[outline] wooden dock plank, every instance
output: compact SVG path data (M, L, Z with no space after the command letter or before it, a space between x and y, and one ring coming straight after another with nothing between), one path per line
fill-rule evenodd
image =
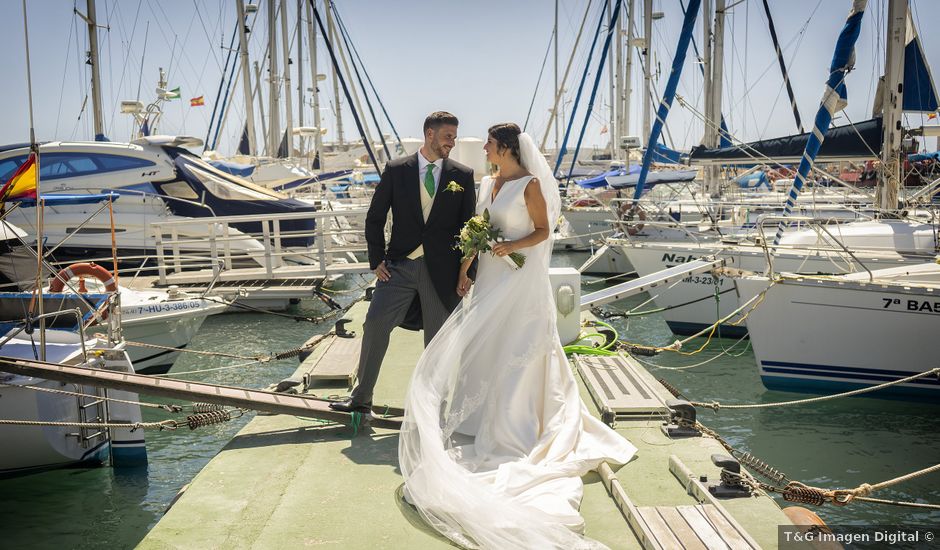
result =
M667 549L681 548L682 545L666 522L657 511L655 507L639 507L636 512L646 525L648 529L648 536L652 539L661 547Z
M675 508L688 523L698 536L702 540L709 550L725 550L729 548L700 509L701 505L695 506L678 506Z
M740 533L740 527L735 525L729 521L722 512L713 506L701 506L703 513L724 541L734 550L750 550L755 548Z
M684 548L688 550L706 550L706 545L702 542L702 538L696 530L689 524L675 507L667 506L659 506L654 508L662 518Z
M361 337L347 338L333 336L330 341L324 353L316 356L312 356L305 361L306 374L304 375L308 383L327 380L341 380L351 387L356 375L359 361L361 346Z

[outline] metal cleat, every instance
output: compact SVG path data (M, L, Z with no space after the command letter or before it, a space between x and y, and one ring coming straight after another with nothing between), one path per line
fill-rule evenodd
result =
M708 487L709 492L717 498L738 498L751 496L752 490L750 484L746 483L744 479L741 475L741 467L739 462L734 458L730 456L721 454L713 454L711 457L712 463L721 468L720 480L720 484L710 484Z
M680 399L670 399L665 402L670 411L670 418L668 422L663 424L661 428L664 434L671 438L684 437L701 437L701 432L694 427L696 423L696 411L693 405L687 401Z
M337 337L344 338L353 338L356 336L355 331L347 331L344 326L353 320L346 318L340 318L335 323L335 333Z

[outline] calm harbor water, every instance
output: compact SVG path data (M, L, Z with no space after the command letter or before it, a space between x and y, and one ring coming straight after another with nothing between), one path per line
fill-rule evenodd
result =
M5 548L131 548L144 537L176 495L252 416L248 415L232 422L191 431L146 432L149 466L143 471L123 471L106 467L58 470L0 481L0 530ZM796 480L823 487L850 488L865 482L874 483L931 465L940 460L939 405L858 397L796 407L750 410L699 411L699 420L723 435L734 447L751 452ZM698 355L688 357L666 354L647 359L664 368L694 365L721 354L719 358L694 368L679 370L650 367L655 376L667 380L691 400L729 403L764 403L794 399L801 395L766 391L761 384L747 341L719 340ZM210 317L190 347L249 355L287 350L299 345L312 335L326 331L331 323L316 325L254 312ZM939 512L861 503L842 507L826 507L816 510L829 524L935 525L940 519ZM260 366L185 376L189 379L258 388L278 381L294 372L297 359ZM636 343L663 345L675 340L659 315L612 321L623 339ZM940 503L940 476L934 473L873 495L882 498ZM170 374L234 364L240 361L183 355ZM322 314L327 308L317 300L305 300L292 312L309 315ZM587 257L584 253L555 254L554 264L577 266ZM614 305L609 309L627 309L644 301L641 297ZM603 286L586 279L582 290L587 293ZM145 410L145 420L163 419L166 414ZM352 289L363 282L357 277L340 282ZM356 294L337 294L339 303L348 304ZM143 397L148 403L161 400Z

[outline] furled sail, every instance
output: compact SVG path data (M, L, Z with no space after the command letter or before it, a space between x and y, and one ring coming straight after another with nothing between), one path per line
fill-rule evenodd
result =
M908 11L904 58L904 76L902 110L909 112L935 112L939 107L936 89L909 9Z
M854 64L854 48L861 30L861 23L868 0L854 0L844 26L838 38L830 68L830 73L820 105L814 120L814 126L806 142L806 147L799 165L798 171L788 195L783 212L784 219L790 215L805 181L826 138L833 116L847 106L847 91L844 80L847 74ZM787 225L786 220L779 222L773 242L774 246L778 245Z
M689 157L690 162L694 164L750 164L761 163L768 158L780 163L796 163L801 159L811 133L804 133L752 142L731 147L709 149L704 146L693 147ZM843 160L877 159L880 155L882 144L882 120L880 117L853 124L830 128L816 158L816 162L831 162Z

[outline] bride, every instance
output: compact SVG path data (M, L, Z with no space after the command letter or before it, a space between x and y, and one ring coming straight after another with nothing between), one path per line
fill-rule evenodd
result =
M495 178L483 178L476 211L489 210L490 221L507 239L479 257L477 280L470 298L453 313L427 347L415 369L405 403L406 414L398 447L407 498L433 528L464 547L501 548L579 548L603 546L580 535L585 525L578 511L583 490L581 477L604 461L624 465L637 450L587 411L559 341L554 301L548 273L552 245L550 237L560 213L560 199L556 180L531 138L512 123L491 126L485 148L487 160L500 168ZM503 256L516 251L527 257L521 269L514 270ZM470 282L461 275L458 291L462 296Z

